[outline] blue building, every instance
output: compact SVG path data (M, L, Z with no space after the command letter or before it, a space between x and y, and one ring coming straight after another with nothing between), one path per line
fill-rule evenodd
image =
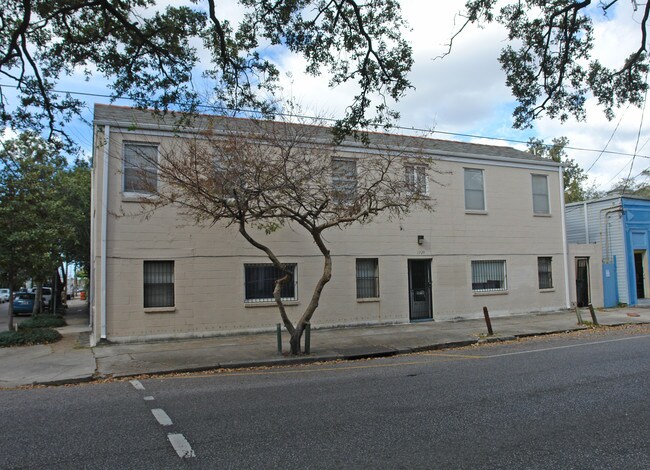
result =
M617 195L594 200L566 205L566 226L568 243L602 243L603 302L606 308L621 304L634 305L650 303L650 273L648 265L648 254L650 250L650 199L632 196L623 196ZM588 259L576 259L576 278L577 302L580 307L590 302Z

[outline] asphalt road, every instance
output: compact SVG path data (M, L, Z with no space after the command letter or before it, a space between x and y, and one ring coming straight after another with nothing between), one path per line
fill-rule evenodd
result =
M611 331L603 330L383 359L285 368L160 378L66 387L0 391L0 442L0 468L372 468L535 468L650 469L650 326Z

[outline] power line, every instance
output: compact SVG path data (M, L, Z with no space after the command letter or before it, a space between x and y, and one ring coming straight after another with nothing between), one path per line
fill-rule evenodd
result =
M647 95L647 88L646 88L643 105L641 118L640 121L635 146L634 153L628 174L627 178L625 181L623 189L621 192L622 195L624 195L628 185L630 176L631 175L635 159L639 143L644 117L646 107ZM646 83L647 85L648 74L646 74Z
M584 173L588 173L598 161L602 156L611 142L620 125L625 114L629 108L629 104L628 106L622 114L616 126L606 144L602 151L600 152L598 156L590 166Z
M522 140L474 134L460 133L422 128L411 126L394 125L392 128L401 130L444 135L458 137L473 138L528 145L531 142ZM606 150L607 146L603 149L594 149L581 147L565 146L564 149L585 152L599 153L600 154L596 161L604 154L623 156L632 156L641 158L650 159L649 155L639 155L621 152ZM98 93L78 92L74 91L53 89L52 92L83 96L105 98L112 100L120 100L135 101L131 98L122 96L114 96ZM265 114L261 111L252 109L237 109L214 105L200 104L197 108L223 112L240 113ZM331 122L337 122L337 119L331 118L325 118L303 115L291 115L284 113L277 112L276 115L287 117L291 116L301 118ZM17 86L4 84L0 83L0 87L18 88ZM551 148L554 144L543 144L546 148Z

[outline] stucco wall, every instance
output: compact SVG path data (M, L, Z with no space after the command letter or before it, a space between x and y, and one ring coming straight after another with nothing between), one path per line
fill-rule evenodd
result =
M569 252L569 283L570 289L569 289L571 305L576 305L576 258L589 258L589 283L591 304L596 308L602 308L604 296L603 287L602 245L599 243L591 243L589 244L569 244L568 250Z
M440 184L430 183L430 193L435 201L434 212L417 211L402 220L389 221L382 217L369 224L329 230L325 235L333 255L333 278L326 287L312 323L315 327L323 326L401 322L409 322L408 259L431 259L433 320L479 317L485 304L495 316L566 308L560 189L557 168L532 161L507 161L453 156L435 157L438 173L434 176ZM144 132L112 126L110 130L109 154L106 299L107 335L109 340L121 341L151 338L194 336L273 329L280 317L274 304L249 306L243 302L244 264L266 262L266 258L233 230L223 226L197 227L192 221L184 219L170 206L145 215L147 206L129 199L122 192L122 150L124 141L156 143L168 151L177 150L183 141L163 133ZM297 228L290 226L263 238L284 261L297 263L298 302L288 307L289 315L296 318L307 303L322 268L322 260L313 243ZM175 310L151 313L143 309L143 260L173 260L175 264ZM93 225L94 247L94 304L95 340L99 339L101 280L99 275L101 228L101 161L103 154L103 139L96 139ZM488 295L473 293L471 283L471 260L506 260L507 291ZM380 297L378 301L357 301L356 296L355 260L359 256L379 259ZM485 214L465 213L463 171L464 167L484 169L486 204ZM532 206L531 177L532 173L548 175L551 212L549 216L534 216ZM539 290L536 260L539 256L552 257L553 289ZM424 235L424 244L417 244L418 235Z

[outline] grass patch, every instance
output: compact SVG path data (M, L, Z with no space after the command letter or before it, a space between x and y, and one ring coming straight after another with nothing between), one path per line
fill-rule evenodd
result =
M19 330L39 328L56 328L64 326L67 324L61 315L56 315L42 314L44 315L35 315L30 318L26 320L21 322L18 326Z
M36 328L32 329L22 329L18 331L8 331L0 332L0 347L22 346L40 344L45 344L55 342L62 338L61 334L55 330L48 328Z

